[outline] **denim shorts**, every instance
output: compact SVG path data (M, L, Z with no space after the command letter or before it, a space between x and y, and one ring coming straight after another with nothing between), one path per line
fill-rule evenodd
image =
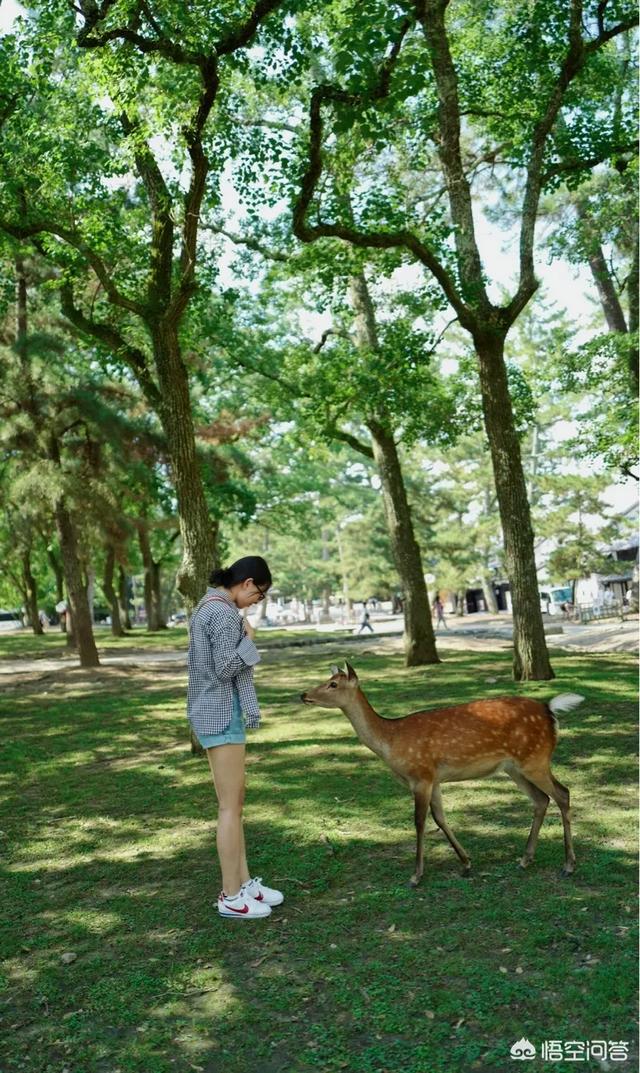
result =
M217 734L209 735L202 735L195 732L200 744L204 749L230 744L246 744L245 724L240 705L237 695L234 690L233 699L233 709L231 721L228 727L223 731Z

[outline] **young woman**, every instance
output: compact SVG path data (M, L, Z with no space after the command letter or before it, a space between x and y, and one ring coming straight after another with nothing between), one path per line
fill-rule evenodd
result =
M210 578L210 587L194 612L190 625L188 704L188 718L199 741L206 750L218 801L217 848L222 874L223 889L218 897L218 911L223 917L246 919L269 916L272 907L283 903L283 893L263 885L261 877L251 878L247 865L242 816L245 785L245 727L258 727L260 715L253 679L253 666L261 660L254 642L254 630L239 612L264 600L272 580L267 562L257 555L240 558L228 568L214 571Z

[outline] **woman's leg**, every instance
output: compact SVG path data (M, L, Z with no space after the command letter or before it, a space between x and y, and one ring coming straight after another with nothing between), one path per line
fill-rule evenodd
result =
M228 895L235 895L249 878L246 861L242 818L245 784L245 744L229 744L207 749L207 755L219 804L216 843L221 868L223 890Z

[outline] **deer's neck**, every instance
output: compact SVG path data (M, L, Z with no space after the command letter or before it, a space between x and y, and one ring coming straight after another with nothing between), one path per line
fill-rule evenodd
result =
M388 751L388 737L389 729L387 721L378 715L368 701L359 688L344 710L345 714L352 724L360 740L375 753L385 759Z

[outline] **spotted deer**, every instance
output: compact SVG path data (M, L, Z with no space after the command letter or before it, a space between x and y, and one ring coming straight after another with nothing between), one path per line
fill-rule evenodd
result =
M569 876L575 868L570 818L570 791L553 776L550 763L557 739L557 714L577 707L585 698L573 693L557 695L547 703L524 697L508 696L449 707L417 711L398 719L383 719L371 706L361 688L355 670L347 662L345 671L332 667L332 676L327 682L300 695L305 704L341 709L350 721L361 741L380 757L412 792L415 804L416 866L409 885L417 886L423 874L424 828L428 809L461 861L464 875L470 874L471 864L469 857L448 826L443 809L440 787L442 783L483 778L502 770L530 797L534 808L533 822L520 864L523 869L533 860L539 832L550 800L554 799L560 809L564 832L565 859L562 875Z

